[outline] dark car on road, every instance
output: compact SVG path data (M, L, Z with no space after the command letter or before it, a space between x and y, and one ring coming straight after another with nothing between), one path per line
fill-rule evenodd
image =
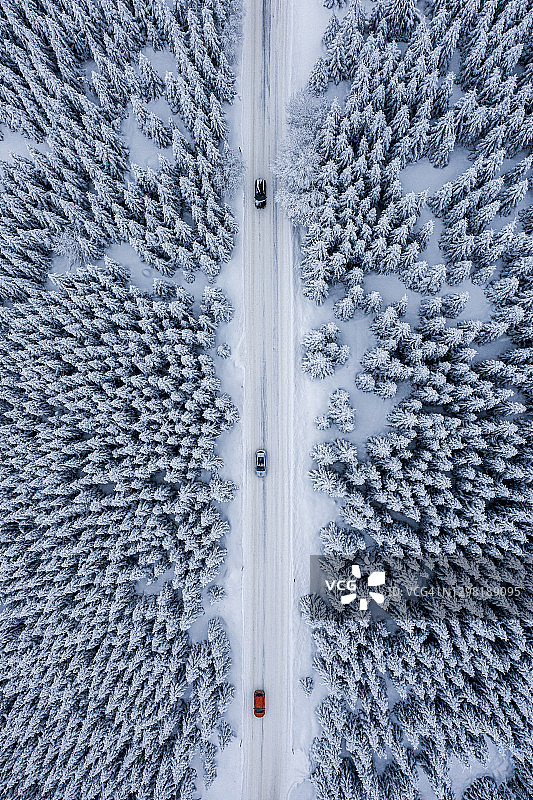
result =
M255 199L255 204L256 208L264 208L266 205L266 201L267 197L266 192L266 181L263 179L256 179L255 184L255 189L254 193Z
M262 477L266 475L266 452L262 449L258 449L255 454L255 471L258 476Z
M265 714L265 694L264 690L254 690L254 715L257 717L263 717Z

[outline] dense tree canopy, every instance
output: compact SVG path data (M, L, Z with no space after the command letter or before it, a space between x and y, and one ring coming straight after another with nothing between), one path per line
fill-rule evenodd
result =
M226 680L230 664L227 638L219 621L210 620L207 640L192 644L187 631L202 612L202 590L215 578L225 553L220 541L229 531L217 504L231 499L234 487L217 476L221 462L215 451L216 437L233 425L238 415L228 396L222 393L211 358L205 353L217 327L211 290L207 289L202 312L197 316L185 291L160 284L158 295L150 296L128 286L122 269L109 262L106 269L87 268L70 277L60 277L58 291L31 290L27 301L3 310L0 333L0 423L2 427L0 558L2 669L0 710L3 732L0 753L3 797L100 797L103 790L109 796L168 798L195 796L194 756L203 753L212 774L213 732L234 691ZM136 585L164 578L159 594L142 594Z
M233 309L219 288L209 284L198 307L183 289L157 280L152 295L131 287L127 271L104 256L109 245L127 241L146 264L167 275L178 270L190 282L200 270L211 284L231 253L236 227L224 194L235 183L238 161L228 146L224 106L236 93L232 66L238 22L238 4L228 0L123 0L7 0L1 4L0 123L28 139L28 156L14 156L0 169L0 451L0 640L1 797L14 799L176 800L197 797L199 764L207 787L216 775L216 753L235 735L222 716L231 700L229 644L221 620L210 617L204 637L191 635L191 625L204 614L204 595L215 603L224 593L214 582L225 556L224 538L230 530L220 506L233 498L234 484L221 478L217 439L237 421L237 410L222 389L209 350L215 348L217 327L231 318ZM158 154L157 170L132 162L124 135L128 117ZM47 289L48 273L56 255L67 257L67 274L52 276L56 289ZM163 51L175 64L165 75L158 71ZM155 113L167 103L169 120ZM219 343L221 357L229 357L229 348Z
M334 595L303 597L302 611L313 632L316 671L330 693L315 710L321 731L311 747L312 777L319 800L421 800L421 771L438 800L455 800L451 761L485 765L487 776L470 781L462 800L524 800L531 796L533 718L532 567L533 474L531 277L533 266L533 217L528 206L532 163L532 6L529 0L437 0L423 6L407 0L378 1L370 15L356 0L336 10L324 34L322 55L311 73L307 90L293 100L289 113L289 132L277 169L282 182L281 199L295 225L302 227L301 277L304 296L318 304L328 304L336 319L335 342L348 332L354 318L368 315L372 343L354 370L356 389L396 403L388 415L386 429L360 445L350 408L350 393L340 388L331 396L328 411L315 419L319 430L339 429L313 447L312 486L338 502L338 516L320 530L324 569L337 575L355 561L386 572L388 589L403 587L401 594L388 596L384 616L363 613ZM396 275L418 300L405 296L387 304L366 283L376 273ZM509 780L500 784L490 776L489 748L509 754ZM469 319L469 291L484 287L487 315ZM434 190L423 191L423 176L450 165L455 171ZM305 340L325 365L326 341L317 349L320 331L311 331ZM450 595L413 592L437 586L455 590ZM421 254L431 244L441 261L422 260ZM305 351L302 368L310 373L310 350Z

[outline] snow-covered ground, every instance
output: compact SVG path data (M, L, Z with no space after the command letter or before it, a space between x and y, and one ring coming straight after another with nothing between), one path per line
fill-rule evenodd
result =
M289 800L312 800L315 796L314 788L309 780L310 765L309 752L312 740L320 732L313 710L326 693L325 687L315 680L315 686L310 698L305 696L299 682L302 677L312 674L312 646L309 628L303 622L299 614L298 598L309 592L310 570L310 557L320 552L319 529L335 515L335 505L331 499L316 495L306 474L311 467L310 449L320 436L313 422L315 417L324 411L330 391L337 385L345 385L348 390L353 383L353 361L329 381L314 382L304 375L300 367L301 357L300 343L306 331L332 319L332 303L319 308L303 297L296 272L295 307L296 311L294 348L297 365L295 376L295 392L296 402L293 440L295 483L294 489L293 570L294 583L291 702L293 707L292 752ZM322 35L331 13L319 3L306 0L292 0L294 18L290 83L290 95L304 88L313 65L320 54ZM347 342L355 352L363 353L368 339L366 330L359 329ZM293 262L297 271L299 257L299 241L295 236L293 246Z
M238 485L237 498L224 509L231 527L231 534L225 543L227 556L218 580L226 589L226 596L215 608L225 621L232 650L232 667L230 680L236 689L235 697L226 714L229 723L237 735L218 758L218 776L212 786L203 793L204 800L217 800L240 797L241 786L242 734L242 718L244 706L249 711L249 698L244 698L242 690L242 547L243 526L242 521L242 496L245 467L242 438L243 386L244 382L243 321L242 284L244 199L242 191L238 191L235 197L229 198L239 229L231 261L222 268L216 284L221 287L235 309L235 315L231 322L223 328L225 341L231 346L231 357L227 359L216 359L217 373L222 382L223 389L230 394L241 415L241 420L232 431L221 437L218 449L226 468L220 472L224 480L230 479ZM241 147L240 125L242 110L242 85L241 65L237 63L237 96L232 106L226 106L230 144L235 148Z
M30 147L43 153L49 148L45 142L38 142L35 140L29 140L19 133L9 129L6 125L2 124L0 127L0 161L13 162L13 155L28 157L28 148Z

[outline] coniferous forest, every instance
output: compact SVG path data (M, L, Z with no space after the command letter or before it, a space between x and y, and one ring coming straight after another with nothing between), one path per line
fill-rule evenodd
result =
M222 478L216 439L238 421L237 409L221 387L210 352L215 348L217 327L231 318L234 309L213 281L232 250L236 227L223 195L234 179L236 161L227 144L224 104L233 101L235 79L231 67L240 19L231 0L154 1L63 0L7 0L0 5L0 124L28 140L28 156L16 155L1 165L0 189L0 447L0 639L1 798L164 800L193 798L216 777L216 755L235 735L223 716L233 696L228 638L221 620L215 616L191 640L190 627L203 616L206 586L214 603L222 592L214 582L226 555L223 540L230 528L219 507L233 498L235 486ZM131 286L128 270L105 255L111 244L125 244L160 275L151 294ZM133 162L122 132L127 115L158 150L157 170ZM200 300L164 279L177 271L190 283L200 271L209 281ZM168 53L175 68L162 76L150 54ZM173 113L162 119L154 110L155 101L165 101ZM66 259L68 271L54 275L56 256Z
M312 780L319 800L420 800L427 793L444 800L529 800L533 795L532 568L533 474L533 250L531 202L533 155L533 6L529 0L380 0L373 4L329 0L331 16L307 87L290 103L287 138L277 168L282 184L281 200L302 237L300 284L308 300L331 309L331 321L307 333L302 342L302 369L314 379L330 378L348 360L351 324L367 318L372 343L352 372L352 386L339 385L315 425L329 434L313 447L311 478L314 489L336 500L339 515L320 530L323 562L332 571L361 558L398 586L456 588L456 595L419 595L408 591L390 599L386 614L363 615L358 608L313 594L302 598L301 609L314 637L314 670L327 691L315 711L320 731L311 748ZM370 394L391 406L384 431L361 442L357 437L358 403ZM453 789L452 770L476 762L480 775L458 796ZM388 276L405 289L392 303L371 287L374 276ZM495 752L508 759L507 781L492 779L490 761ZM415 178L436 188L413 192L409 184ZM469 300L484 295L482 315Z
M0 140L25 142L0 163L0 792L4 800L195 800L214 783L222 752L236 735L226 715L235 694L229 637L216 605L226 595L222 577L230 528L225 509L236 493L220 453L220 436L234 428L240 416L218 373L233 353L222 337L235 311L217 280L234 251L238 225L228 199L240 180L242 161L230 144L229 106L236 100L241 15L240 0L1 0ZM299 605L313 641L313 671L300 679L298 706L318 723L308 758L316 800L531 800L533 793L533 228L533 0L308 0L329 9L320 58L287 109L286 139L272 147L279 190L267 203L282 203L300 241L300 302L322 314L297 343L306 387L328 386L314 429L309 484L336 504L336 514L319 531L323 568L334 575L356 561L387 575L386 600L367 608L309 592ZM386 412L382 430L370 436L361 421L369 404ZM136 285L127 262L137 260L154 280L149 292ZM361 358L353 344L364 322L369 339ZM134 154L134 134L152 154L149 165ZM462 769L472 777L458 791L454 776ZM493 775L494 757L506 764L505 774Z

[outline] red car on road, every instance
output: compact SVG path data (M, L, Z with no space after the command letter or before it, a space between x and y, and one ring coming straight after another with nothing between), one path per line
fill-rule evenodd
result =
M262 690L254 690L254 715L257 717L263 717L265 714L265 692Z

